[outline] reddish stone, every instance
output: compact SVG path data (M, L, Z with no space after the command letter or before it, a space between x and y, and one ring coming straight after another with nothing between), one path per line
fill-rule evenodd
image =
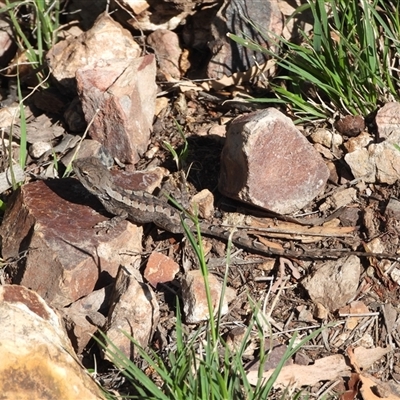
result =
M80 183L74 179L38 181L22 186L10 201L1 229L3 257L7 259L20 259L19 263L12 271L12 282L24 285L36 291L54 307L63 307L92 292L95 287L105 286L116 276L119 266L133 262L132 256L126 255L127 249L141 253L141 229L125 220L109 231L98 232L93 226L107 218L93 210L104 210L94 196L88 196Z
M227 135L226 142L221 155L221 170L219 184L219 190L225 195L278 213L285 214L297 211L304 207L318 195L324 188L329 175L329 171L320 155L294 125L292 121L276 109L270 108L265 110L252 113L236 118L230 126Z
M147 263L144 273L144 277L155 289L159 283L171 282L179 271L179 265L174 261L170 258L162 254L163 253L153 252L150 256Z
M101 143L111 155L122 162L135 164L146 150L149 142L155 110L155 102L157 86L155 82L156 68L154 55L148 55L132 60L111 60L105 63L85 67L78 70L76 74L78 93L82 102L82 107L87 123L93 122L90 128L90 136Z
M158 77L167 82L172 82L181 79L180 60L182 53L179 42L179 36L174 32L163 29L158 29L150 34L147 39L147 43L154 49L157 59L159 68L157 73Z

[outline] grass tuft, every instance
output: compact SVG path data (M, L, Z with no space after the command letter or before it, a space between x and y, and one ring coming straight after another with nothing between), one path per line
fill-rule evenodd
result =
M289 105L293 113L300 121L322 119L333 116L338 112L342 114L358 114L367 115L375 110L377 106L388 101L399 100L399 67L398 56L400 49L400 20L399 16L400 6L399 1L371 0L350 1L342 0L317 0L297 9L292 17L310 9L314 20L312 34L300 30L301 44L294 43L281 37L277 37L256 27L255 28L281 50L275 53L260 46L249 38L229 34L230 38L240 44L265 53L274 58L282 73L271 81L271 88L278 98L278 102ZM274 99L257 99L261 102L274 102Z
M200 399L215 400L229 400L233 399L254 400L266 399L272 392L275 381L284 365L304 344L318 335L326 327L322 327L299 341L295 333L290 340L286 351L269 380L263 378L264 366L269 354L265 351L265 328L268 324L258 304L250 301L253 312L239 349L232 350L227 346L221 334L221 310L223 298L223 292L215 319L211 317L204 326L198 328L190 334L185 334L178 300L176 310L175 343L159 354L153 350L142 348L131 336L123 332L131 340L138 358L135 363L124 354L101 332L98 341L107 353L108 357L126 378L132 387L132 393L123 398L137 399L184 400ZM182 220L187 237L197 256L204 278L209 310L209 315L215 315L207 278L208 271L203 252L198 219L193 217L197 230L197 238ZM251 338L259 341L259 356L258 381L254 386L250 384L244 364L244 354ZM148 367L144 372L139 366L140 363ZM227 272L224 281L224 287L226 287ZM152 371L150 377L147 371Z

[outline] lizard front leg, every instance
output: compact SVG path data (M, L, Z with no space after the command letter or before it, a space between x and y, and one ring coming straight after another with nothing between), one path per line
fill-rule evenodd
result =
M98 231L104 230L107 232L112 229L115 228L116 225L122 221L127 219L128 218L128 214L127 212L123 212L118 215L115 216L108 220L97 223L94 227L94 228L100 230Z

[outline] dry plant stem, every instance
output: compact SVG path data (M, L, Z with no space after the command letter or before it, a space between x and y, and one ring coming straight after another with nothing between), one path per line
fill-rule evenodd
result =
M393 341L392 330L388 321L388 318L386 310L384 305L381 306L381 307L383 314L384 319L387 333L387 342L393 349Z
M275 278L267 276L259 276L261 277L256 277L254 278L254 282L264 282L271 281Z
M377 321L377 317L372 317L374 318L367 318L362 321L356 329L353 329L350 335L343 344L342 347L346 347L350 345L355 345L362 337L365 331L367 331L370 327L372 325ZM357 333L359 337L356 341L354 338Z
M321 328L321 325L310 325L312 326L308 326L291 329L283 330L277 333L272 334L275 335L281 335L283 334L288 335L291 333L296 332L300 332L306 330L306 331L312 329L317 329ZM337 325L344 324L344 323L345 322L339 321Z
M329 340L329 332L326 330L325 330L321 332L321 337L325 348L328 352L332 352L331 351Z
M326 394L327 396L332 390L335 387L343 381L340 379L339 379L332 383L328 382L327 382L319 389L315 395L317 396L317 400L324 399L326 398Z
M288 329L288 327L293 320L293 319L295 315L294 311L292 310L284 325L283 330L283 332L286 332Z
M86 137L88 133L88 131L92 125L96 117L100 110L100 108L97 108L93 116L89 122L83 134L81 139L78 144L72 158L74 161L81 147L83 141ZM71 168L71 162L70 165L67 167Z
M380 312L371 312L369 313L339 313L340 317L368 317L379 316L380 314Z
M316 198L315 201L319 201L318 202L336 193L349 188L363 181L363 178L355 178L355 179L331 190L328 192Z
M266 302L264 302L263 311L264 316L265 314L266 320L266 321L270 321L272 317L272 313L276 306L284 288L284 285L280 285L279 288L278 292L273 300L268 313L266 313ZM286 282L288 279L285 277L284 281ZM272 292L272 288L270 288L269 292Z
M301 278L301 275L299 271L295 268L293 264L289 259L280 256L279 261L279 268L280 276L271 289L274 294L281 283L282 285L283 279L284 276L285 277L285 266L287 266L291 269L293 277L297 280ZM287 277L286 281L290 278L288 277Z

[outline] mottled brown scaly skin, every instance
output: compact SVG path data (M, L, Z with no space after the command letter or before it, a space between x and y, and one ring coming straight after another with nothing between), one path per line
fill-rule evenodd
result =
M96 156L74 160L73 165L74 171L79 180L86 189L100 200L106 210L115 217L96 226L109 229L113 227L119 222L126 219L137 224L153 223L165 230L176 234L184 232L181 221L184 216L181 212L162 200L146 192L126 190L116 185L110 172ZM244 236L236 231L232 236L232 243L261 254L283 256L291 258L315 259L334 258L351 255L355 255L363 257L374 257L398 260L399 256L391 254L359 252L346 250L327 250L305 251L301 249L297 251L289 250L281 250L267 247L256 241L251 240L248 236ZM228 240L231 232L215 225L200 223L200 231L206 235ZM188 226L194 230L194 224L190 219L184 218Z

